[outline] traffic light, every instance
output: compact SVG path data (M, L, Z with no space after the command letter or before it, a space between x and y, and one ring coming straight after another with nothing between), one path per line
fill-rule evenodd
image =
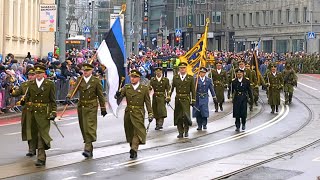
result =
M90 37L88 38L87 39L87 48L90 49L90 45L91 39Z
M176 39L176 43L179 43L180 41L180 37L176 37L175 41Z

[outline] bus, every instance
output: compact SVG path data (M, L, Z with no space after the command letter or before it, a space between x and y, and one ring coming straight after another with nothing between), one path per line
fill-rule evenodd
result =
M77 36L68 38L66 41L66 48L67 50L75 48L75 49L79 49L80 50L84 48L85 48L85 39L87 39L83 36L79 35Z

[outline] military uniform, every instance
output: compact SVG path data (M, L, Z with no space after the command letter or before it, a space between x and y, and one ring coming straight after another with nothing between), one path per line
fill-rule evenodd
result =
M52 139L49 134L50 128L50 120L54 120L56 116L56 111L57 107L56 102L56 96L55 87L54 83L50 80L42 78L42 82L37 80L31 81L29 84L29 89L26 95L26 99L27 105L31 108L27 108L27 110L30 115L31 123L35 125L35 126L32 125L34 131L37 132L38 137L37 150L38 148L37 157L38 160L35 165L38 166L44 166L46 161L46 155L45 150L51 149L50 143ZM46 68L40 65L35 65L35 73L44 73Z
M150 81L150 86L154 91L153 97L152 100L152 107L154 115L154 117L156 120L156 130L163 129L164 118L166 118L167 117L166 100L169 94L171 86L170 87L169 79L165 77L160 77L159 79L156 75L155 77L152 77ZM161 68L156 68L155 70L157 71L161 71Z
M98 99L101 110L103 117L106 114L105 99L101 82L98 77L92 75L87 78L83 76L83 77L78 79L76 84L81 83L76 91L76 93L74 88L70 89L69 94L68 92L67 98L71 97L72 93L76 94L79 91L79 100L77 108L79 123L83 139L85 144L84 149L83 156L88 157L93 157L93 147L92 143L96 141L97 135L96 136L97 126ZM83 70L88 71L92 70L94 67L90 64L83 64Z
M170 92L170 97L175 88L176 88L175 104L174 117L174 125L178 127L177 128L179 133L178 138L182 138L184 132L185 137L188 137L189 126L191 126L192 122L190 116L190 103L193 104L195 103L195 89L194 78L190 75L186 74L182 77L180 73L179 75L175 75L173 78L171 91ZM187 64L183 62L179 64L179 68L182 68L187 66Z
M216 93L217 100L218 101L214 102L215 106L215 112L218 112L218 107L220 107L220 110L223 111L223 104L225 100L224 95L224 91L227 86L227 73L223 69L219 70L216 69L211 71L211 77L213 82L214 88L215 93ZM216 63L221 65L221 62L218 62Z
M285 100L285 104L291 104L294 90L294 86L297 86L297 78L296 74L293 69L292 69L290 64L287 64L285 70L283 72L284 86Z
M146 128L144 124L145 114L145 110L144 105L146 106L149 118L149 122L153 118L153 114L152 109L149 93L149 89L147 86L137 83L136 85L128 84L123 87L119 93L118 91L115 98L121 98L126 97L127 105L124 116L124 126L126 137L127 142L130 143L131 150L130 151L130 158L136 158L139 145L146 143ZM141 73L136 70L132 70L129 76L141 77Z
M274 113L274 111L278 112L278 107L280 104L280 93L283 87L283 78L282 74L277 72L274 74L270 71L271 72L267 72L265 76L265 80L267 83L268 91L267 89L268 97L268 102L271 107L272 110L271 113ZM270 66L276 67L276 65L272 65Z
M30 81L26 81L21 84L17 89L15 87L12 91L11 94L13 97L17 97L22 96L20 102L21 107L22 105L21 127L21 131L22 139L24 141L28 141L28 148L29 146L28 153L25 155L31 157L35 155L36 155L37 143L38 139L37 136L37 132L33 130L35 125L35 123L31 124L31 118L30 113L28 110L31 108L29 104L25 102L25 98L24 96L29 89L29 87ZM27 74L34 74L34 68L30 68L27 70Z
M208 92L210 89L211 95L215 100L216 96L213 87L212 80L209 78L205 76L202 78L199 76L196 81L197 83L196 98L196 102L195 107L198 109L193 108L193 117L196 117L198 126L197 130L207 129L207 119L209 116L209 109L208 105L209 101L209 96ZM206 73L207 71L207 69L203 67L200 71Z
M259 88L257 81L256 71L255 70L251 70L250 67L250 63L246 63L246 67L244 71L244 77L248 79L250 82L250 86L252 91L251 91L253 95L253 97L252 101L255 102L256 106L258 105L257 103L259 96L259 90L258 86ZM253 108L251 104L250 106L250 110L251 112Z
M247 78L243 77L240 81L237 77L232 82L233 105L233 117L236 118L235 124L236 126L236 131L239 131L240 127L240 120L242 125L242 130L246 130L245 129L247 114L247 106L248 102L252 103L252 94L251 89L250 82ZM244 73L244 71L239 69L235 72L239 72Z
M236 69L232 68L228 71L227 75L228 85L228 92L227 96L229 100L231 96L231 88L232 80L236 77L235 70ZM233 68L233 65L232 66Z

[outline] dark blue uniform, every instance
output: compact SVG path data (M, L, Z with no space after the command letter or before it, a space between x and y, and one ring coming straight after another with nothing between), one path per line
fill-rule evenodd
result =
M198 130L201 130L202 128L206 129L207 121L208 116L209 118L209 110L208 106L209 100L209 95L208 93L210 89L211 95L212 97L216 97L215 92L213 88L212 80L210 78L206 77L203 78L205 78L203 82L202 81L200 77L199 76L196 92L196 102L195 107L199 109L201 111L200 112L193 108L193 117L196 117L198 125Z
M247 115L247 104L250 98L251 100L251 104L253 99L252 95L252 91L250 86L250 82L248 79L244 78L243 78L241 82L239 82L238 78L237 78L232 81L233 106L233 117L236 118L235 124L237 129L236 130L238 131L240 127L240 120L241 118L242 128L244 131L245 129L245 127Z

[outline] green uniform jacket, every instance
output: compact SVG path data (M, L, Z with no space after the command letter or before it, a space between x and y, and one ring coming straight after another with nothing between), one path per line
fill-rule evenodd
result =
M152 107L154 115L154 118L158 119L159 118L166 118L167 116L166 102L165 100L166 98L169 94L171 86L170 87L169 79L163 76L159 82L156 77L152 77L150 81L150 85L154 91L153 97L152 100Z
M218 70L212 70L211 73L211 77L213 82L214 88L214 90L216 94L218 104L219 103L223 103L225 101L224 96L224 91L227 85L228 81L227 75L226 71L222 69L220 73L220 74L216 71Z
M77 107L79 123L82 135L85 144L86 143L95 142L96 140L97 123L98 101L99 99L100 108L105 110L106 106L105 105L105 98L103 95L102 85L100 80L96 77L92 76L88 82L87 84L84 79L80 78L82 79L78 89L77 88L77 92L79 92L79 100L78 107ZM74 89L71 89L67 96L69 98ZM80 80L81 79L78 79L76 84L78 84Z
M284 92L286 92L293 93L294 89L294 87L297 83L297 78L296 74L293 69L284 69L283 73L284 85Z
M28 116L28 109L30 109L30 105L29 105L26 103L22 108L21 126L21 131L22 139L23 141L27 141L32 139L31 130L31 125L30 112ZM14 97L17 97L25 95L26 91L27 90L29 85L29 81L22 83L19 88L14 90L11 95Z
M120 92L121 94L119 98L126 97L127 105L126 110L125 108L124 123L124 127L126 135L126 139L129 144L130 142L131 144L135 131L138 136L140 140L140 144L145 144L146 142L146 129L144 123L145 116L145 112L144 105L146 105L147 110L149 117L153 116L153 115L150 98L149 93L149 89L147 86L143 85L140 84L136 90L135 91L133 87L131 84L127 84L122 88Z
M51 113L56 113L57 106L56 103L56 97L55 86L54 84L51 80L46 79L45 78L39 89L38 87L35 80L29 82L29 88L28 92L26 96L26 101L29 106L30 104L30 108L28 108L29 113L30 111L32 123L35 122L37 125L39 133L45 144L45 149L49 149L50 147L50 141L52 140L49 134L50 128L50 122L49 118Z
M270 85L268 89L268 101L269 105L280 105L280 93L283 87L283 76L281 73L277 72L275 77L271 72L269 72L265 74L265 81L270 84Z
M190 106L191 100L195 102L196 93L195 92L195 87L194 78L190 75L186 75L185 79L182 81L180 77L180 75L175 75L173 78L172 85L170 93L170 97L175 87L176 89L175 105L174 116L174 123L175 127L178 123L183 123L183 117L187 115L186 119L191 120L190 115Z

